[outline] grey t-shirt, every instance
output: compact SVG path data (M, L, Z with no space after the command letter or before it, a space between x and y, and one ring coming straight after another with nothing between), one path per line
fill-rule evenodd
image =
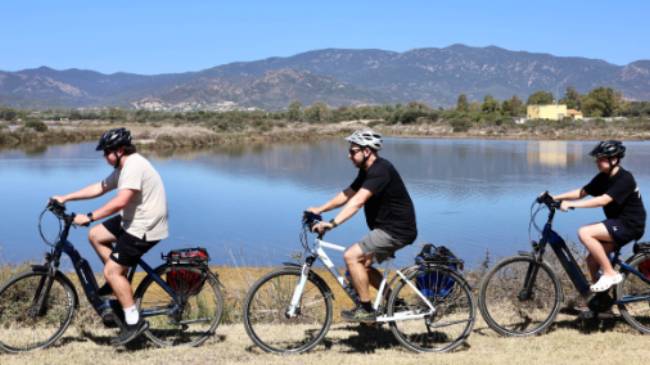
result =
M137 191L135 195L121 212L122 218L122 228L128 233L139 238L144 238L148 241L161 240L168 237L168 217L166 195L162 180L149 161L139 154L136 153L128 156L122 168L116 169L102 182L106 189L129 189Z

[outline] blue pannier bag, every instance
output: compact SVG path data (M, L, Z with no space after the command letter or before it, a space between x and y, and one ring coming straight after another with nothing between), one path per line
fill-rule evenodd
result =
M463 262L454 255L449 249L444 246L436 246L430 243L424 245L422 251L416 257L415 261L419 268L416 279L416 285L419 291L428 298L433 299L443 299L450 295L453 291L455 286L455 282L452 276L443 273L435 269L435 266L445 266L455 271L463 270Z

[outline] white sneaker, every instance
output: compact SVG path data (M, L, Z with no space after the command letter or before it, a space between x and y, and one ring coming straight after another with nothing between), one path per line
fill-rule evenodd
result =
M603 292L608 290L614 285L619 284L623 279L623 274L617 273L612 276L608 276L602 275L596 283L590 286L591 292Z

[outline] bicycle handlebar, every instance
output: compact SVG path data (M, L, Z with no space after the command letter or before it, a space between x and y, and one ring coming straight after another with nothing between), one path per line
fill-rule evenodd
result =
M546 191L540 195L536 198L536 202L540 204L544 204L550 209L559 209L561 204L561 201L554 200L552 196L547 192L549 191Z

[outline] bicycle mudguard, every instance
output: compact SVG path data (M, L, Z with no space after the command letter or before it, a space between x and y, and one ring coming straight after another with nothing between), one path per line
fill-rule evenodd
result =
M78 294L75 286L69 278L60 271L57 270L54 276L59 278L71 287L74 296L75 302L75 308L78 309L80 304ZM44 265L31 265L31 270L35 272L48 273L49 271L49 267Z
M633 252L634 254L643 253L650 253L650 242L638 242L634 244L633 248Z
M334 299L335 298L333 292L329 286L321 276L316 273L311 269L308 276L323 287L325 291L325 294L330 296ZM302 270L302 265L292 262L284 262L283 264L284 268Z

